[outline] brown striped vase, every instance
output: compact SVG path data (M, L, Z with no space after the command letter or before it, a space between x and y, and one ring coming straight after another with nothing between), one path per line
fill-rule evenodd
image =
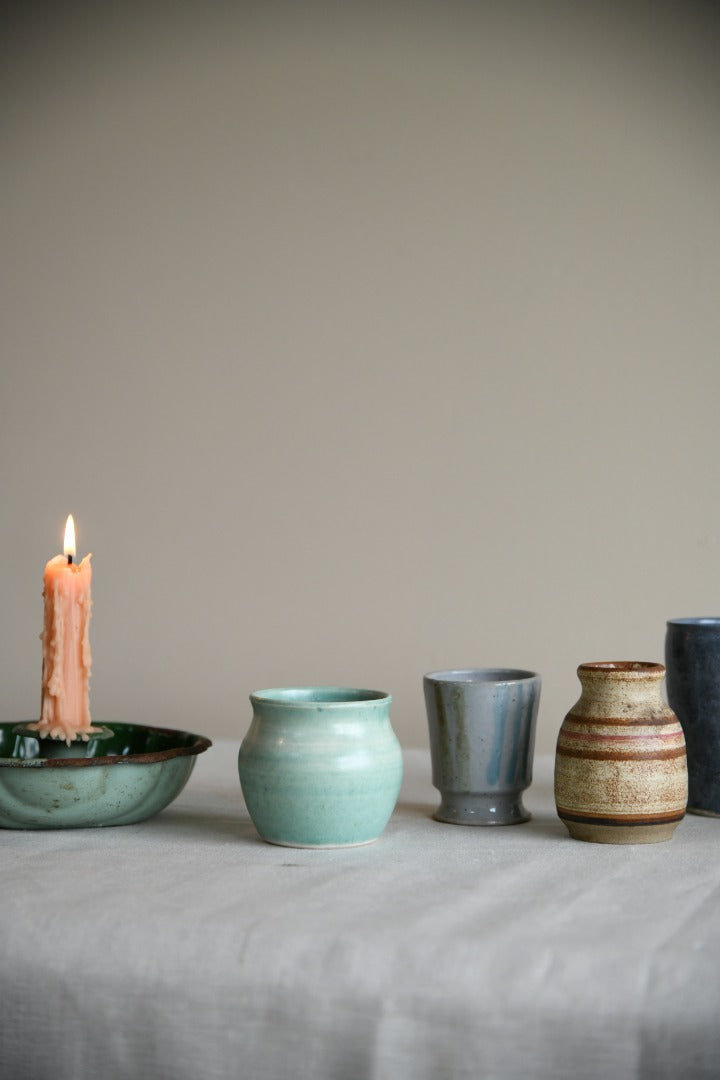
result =
M664 702L660 693L666 669L658 663L620 661L584 663L577 669L582 688L580 699L564 719L557 741L555 772L555 797L558 814L573 838L586 841L623 844L660 842L669 839L685 812L688 791L685 743L682 729L673 711Z

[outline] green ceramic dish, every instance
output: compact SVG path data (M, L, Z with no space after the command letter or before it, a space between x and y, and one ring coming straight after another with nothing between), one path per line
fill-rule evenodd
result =
M212 744L209 739L191 733L141 725L119 723L106 725L103 737L72 745L69 749L54 740L42 740L16 731L18 724L0 723L0 827L16 829L45 829L93 827L130 824L147 819L166 807L181 791L190 776L197 756Z

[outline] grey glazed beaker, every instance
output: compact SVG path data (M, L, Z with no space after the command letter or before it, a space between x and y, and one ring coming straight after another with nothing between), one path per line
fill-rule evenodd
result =
M523 806L522 793L531 783L536 724L541 684L540 676L534 672L511 668L439 670L424 676L424 689L429 729L433 784L441 793L441 804L433 816L437 821L470 825L508 825L529 821L530 815Z

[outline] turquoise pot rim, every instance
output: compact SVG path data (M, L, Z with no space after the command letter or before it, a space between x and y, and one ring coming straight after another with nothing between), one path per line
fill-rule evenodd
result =
M250 700L253 705L268 705L291 709L306 709L315 706L340 710L361 705L368 708L382 708L388 706L392 700L391 694L380 690L331 686L311 686L309 687L289 687L258 690L250 694Z

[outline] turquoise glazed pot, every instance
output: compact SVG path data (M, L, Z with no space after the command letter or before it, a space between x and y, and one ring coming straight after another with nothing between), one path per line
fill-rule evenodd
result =
M53 829L132 824L150 817L168 805L184 787L192 771L197 756L211 745L210 740L187 732L122 723L107 725L100 736L66 746L62 740L40 739L27 734L27 727L3 722L0 726L0 827L16 829Z
M340 847L371 843L381 835L395 807L402 778L402 758L400 745L392 729L389 715L391 696L380 691L324 687L262 690L251 695L254 718L239 751L239 776L247 809L260 836L270 843L296 847Z

